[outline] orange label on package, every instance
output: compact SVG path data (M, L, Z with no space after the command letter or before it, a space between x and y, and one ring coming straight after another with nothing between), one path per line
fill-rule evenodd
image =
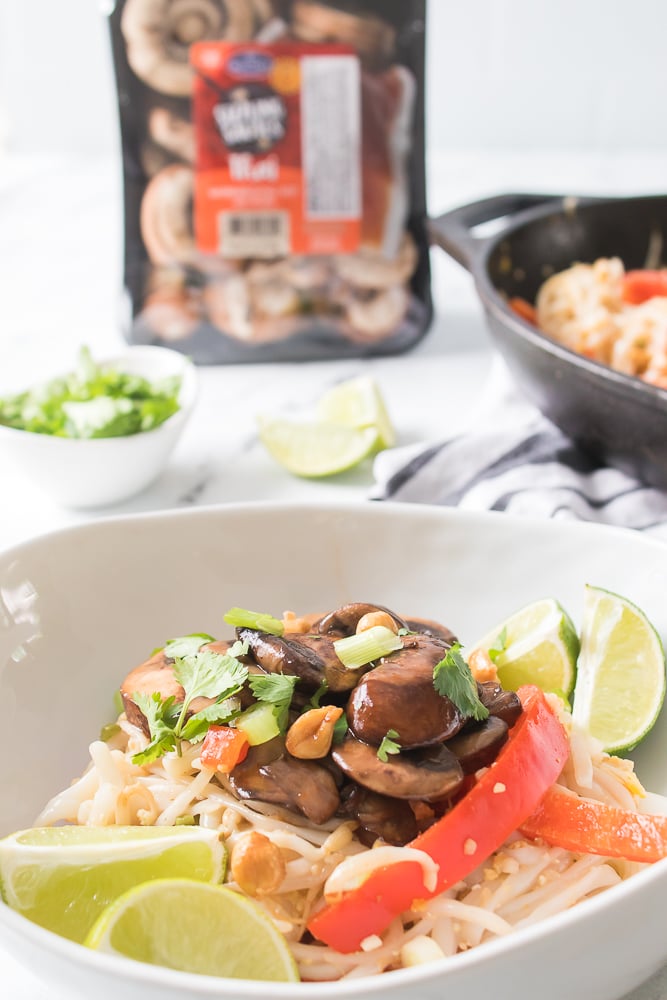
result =
M191 61L195 71L193 110L197 148L194 202L195 238L200 251L232 258L275 257L291 254L331 254L355 252L359 247L362 209L361 184L360 67L355 51L345 46L277 42L273 44L206 42L191 47Z

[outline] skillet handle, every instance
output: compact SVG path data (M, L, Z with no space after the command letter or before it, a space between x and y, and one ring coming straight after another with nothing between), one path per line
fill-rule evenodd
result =
M527 209L552 202L562 202L563 195L549 195L512 193L494 196L461 206L434 219L429 219L427 225L431 241L443 249L467 270L472 270L474 258L488 240L475 237L472 230L483 223L515 215Z

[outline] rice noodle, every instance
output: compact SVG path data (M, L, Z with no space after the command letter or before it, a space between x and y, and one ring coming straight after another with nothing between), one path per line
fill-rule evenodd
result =
M200 766L198 746L183 745L181 756L173 752L141 768L132 763L132 755L146 746L146 737L122 715L119 720L120 731L108 745L96 740L90 747L91 762L85 773L46 805L35 823L47 826L63 822L97 826L131 822L171 825L180 817L192 817L202 826L218 830L231 850L239 837L254 829L264 834L283 853L286 875L275 893L256 900L286 938L305 981L357 978L400 967L406 955L441 955L451 961L454 955L564 910L614 884L643 867L580 854L526 840L517 833L464 880L394 921L381 937L369 938L358 953L340 954L320 944L301 940L311 914L320 904L326 886L347 885L347 874L380 862L387 864L387 852L404 860L410 848L377 847L369 850L356 838L354 822L333 820L321 826L266 804L241 802L232 792L225 777ZM631 762L608 757L598 743L575 726L558 698L551 703L569 732L571 753L558 782L572 791L629 810L667 811L667 799L646 795L633 772ZM413 950L404 951L406 944L417 940ZM229 887L242 891L233 881Z

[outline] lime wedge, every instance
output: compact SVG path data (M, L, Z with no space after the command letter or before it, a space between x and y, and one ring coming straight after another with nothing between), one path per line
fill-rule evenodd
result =
M299 982L298 970L285 939L257 904L229 889L186 879L162 879L136 886L112 903L100 916L85 941L86 945L99 951L178 970L206 975L277 982Z
M556 693L567 700L574 689L579 643L576 630L570 618L558 602L552 598L546 598L532 603L519 610L493 629L470 649L482 649L490 653L495 663L500 681L504 688L514 690L524 684L533 684L548 692Z
M377 443L377 431L370 427L358 429L324 422L299 422L286 419L265 417L259 419L259 437L274 459L292 474L303 477L314 478L336 474L354 467L375 450Z
M374 379L368 376L361 376L342 382L328 390L320 399L317 406L317 417L322 421L359 429L370 427L376 429L378 450L393 447L396 441L396 435L379 388Z
M4 902L34 922L74 941L82 942L95 920L108 904L129 888L150 879L185 876L206 882L220 882L224 876L226 853L216 831L195 827L64 827L36 828L18 832L0 841L0 888Z
M665 655L660 638L642 611L625 598L597 587L586 586L584 598L584 611L577 679L574 695L573 718L599 740L608 752L616 753L633 749L653 727L665 698Z

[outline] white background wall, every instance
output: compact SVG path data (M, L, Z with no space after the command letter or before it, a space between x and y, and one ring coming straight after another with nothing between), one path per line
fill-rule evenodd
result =
M667 150L667 0L430 0L428 23L428 137L431 154L454 149L573 149L596 152L636 149ZM115 101L106 25L99 0L0 0L0 151L19 152L107 153L117 148Z

